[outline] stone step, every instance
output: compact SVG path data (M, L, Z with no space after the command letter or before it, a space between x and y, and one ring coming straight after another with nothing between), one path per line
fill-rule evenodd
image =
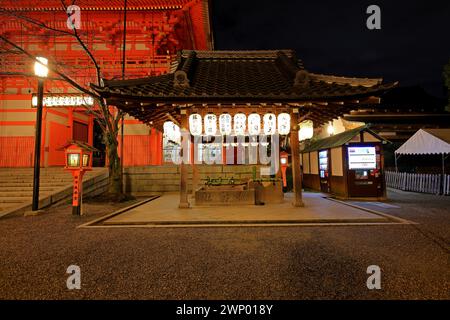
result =
M5 197L1 197L0 195L0 203L21 203L31 201L31 199L29 196L15 197L9 197L11 196Z
M0 198L13 197L32 197L33 192L32 191L0 191ZM45 196L48 195L52 193L51 190L45 190L45 191L40 189L39 195Z
M28 183L22 182L8 182L6 183L0 183L0 187L6 188L9 187L32 187L34 183L30 182L26 182ZM68 182L64 182L44 183L40 182L40 187L47 187L58 188L60 187L72 185L72 181Z
M13 172L9 173L11 174L5 173L0 174L0 179L7 177L11 177L26 178L31 177L31 179L34 175L34 173L24 174L16 174ZM70 176L70 173L66 172L56 173L43 173L41 170L40 175L42 177L57 177Z
M61 181L72 181L72 177L40 177L40 181L42 182ZM5 182L32 182L33 180L33 178L25 178L11 177L13 178L0 179L0 183Z
M16 186L4 186L0 184L0 193L6 191L32 191L33 189L32 185L30 186L22 186L24 185ZM62 186L66 186L64 185L66 184L59 186L52 186L44 185L40 185L40 190L45 191L53 191L53 190L61 188Z
M26 174L17 174L12 171L10 172L4 172L0 173L0 179L5 178L12 178L10 177L19 178L33 178L34 174L35 173L31 172ZM57 172L46 172L41 171L40 174L41 177L71 177L71 173L67 171ZM90 172L85 173L85 176L92 174L91 170Z
M33 172L31 168L19 172L13 169L8 169L0 168L0 218L13 214L21 213L31 208L33 179ZM59 170L48 170L46 169L41 171L39 208L44 208L63 199L70 198L72 193L72 187L73 179L70 173L63 171L60 167ZM85 174L84 177L85 187L84 194L93 196L101 194L107 190L107 179L108 173L106 168L97 168L92 171ZM15 174L16 178L11 178Z
M1 203L0 206L0 213L3 210L4 211L8 209L16 206L22 203Z
M0 217L1 219L1 214L22 205L22 203L0 203Z

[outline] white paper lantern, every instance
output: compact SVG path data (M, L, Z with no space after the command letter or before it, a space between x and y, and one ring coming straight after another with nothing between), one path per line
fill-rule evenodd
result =
M242 113L236 113L234 117L234 131L236 135L243 135L245 134L246 126L246 115Z
M165 123L164 121L163 127L164 131L164 135L170 139L171 135L171 133L173 126L173 122L171 121L166 121Z
M207 114L204 118L205 135L215 135L217 131L217 118L215 114Z
M181 139L181 135L180 128L175 124L171 121L168 121L163 124L164 134L168 139L175 142L180 143Z
M221 134L224 135L230 135L232 131L232 117L230 114L224 113L219 116L219 129Z
M189 125L190 133L194 136L198 136L202 134L202 117L198 114L191 114L189 117Z
M290 115L287 113L280 113L278 116L278 133L281 135L287 135L290 131Z
M330 121L327 127L327 132L330 136L333 135L334 135L335 131L335 129L332 122Z
M174 124L172 133L173 135L173 141L178 142L176 143L181 143L181 131L179 126L175 124Z
M299 141L307 140L312 138L314 132L313 125L313 121L309 120L304 120L306 121L301 122L299 126L299 131L298 133L299 137Z
M259 114L253 113L249 115L248 120L248 130L250 135L257 135L260 133L261 127L261 119Z
M276 126L276 117L274 114L270 113L263 115L263 126L264 134L267 135L271 135L275 134Z

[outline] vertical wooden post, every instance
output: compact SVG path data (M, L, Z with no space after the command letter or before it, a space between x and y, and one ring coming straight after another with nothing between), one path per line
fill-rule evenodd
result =
M293 182L294 190L294 195L293 206L298 207L303 207L304 205L302 198L302 187L301 172L300 161L299 144L298 133L299 129L298 118L298 109L294 109L291 113L290 144L291 149L292 165Z
M181 117L181 133L182 137L181 148L180 170L180 199L179 208L189 208L188 195L187 184L187 180L188 176L186 160L187 156L185 153L190 151L187 150L188 144L186 139L190 139L188 124L188 115L186 109L180 109Z
M196 189L198 188L199 182L199 175L198 168L195 162L196 162L196 155L195 150L199 147L195 145L196 140L194 136L191 141L191 156L192 176L192 195L196 196L195 195Z

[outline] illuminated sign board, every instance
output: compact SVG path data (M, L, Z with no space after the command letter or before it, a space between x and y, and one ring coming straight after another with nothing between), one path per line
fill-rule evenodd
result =
M78 106L94 106L94 100L91 96L83 95L44 95L43 100L43 107L57 107ZM35 107L37 106L37 95L33 94L32 99L32 106Z
M375 147L348 147L349 169L376 169L376 152Z

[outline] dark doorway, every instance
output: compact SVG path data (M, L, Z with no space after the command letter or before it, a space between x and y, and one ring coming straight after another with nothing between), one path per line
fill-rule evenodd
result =
M80 141L82 141L88 143L89 129L88 125L77 121L73 121L73 140Z
M106 157L106 146L103 139L103 132L96 120L94 120L94 124L93 143L94 148L98 149L99 151L94 152L93 157L93 166L96 167L104 167L106 163L105 159Z

